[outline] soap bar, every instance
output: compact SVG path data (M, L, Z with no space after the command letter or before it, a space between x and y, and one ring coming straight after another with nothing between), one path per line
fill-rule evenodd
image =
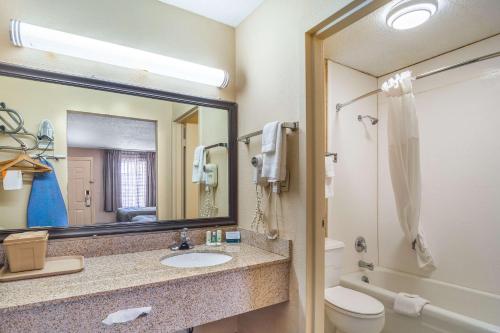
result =
M241 236L239 231L227 231L225 235L226 235L226 242L229 243L239 243L241 240Z

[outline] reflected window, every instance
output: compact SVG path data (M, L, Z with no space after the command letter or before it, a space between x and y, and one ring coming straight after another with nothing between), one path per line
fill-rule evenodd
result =
M121 171L121 207L129 208L130 207L136 207L140 208L156 206L156 198L155 163L155 152L121 152L122 156L120 165Z

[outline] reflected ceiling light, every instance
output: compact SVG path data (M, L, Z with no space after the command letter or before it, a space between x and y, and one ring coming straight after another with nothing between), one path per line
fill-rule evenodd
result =
M11 20L10 31L11 42L16 46L32 48L40 50L123 67L131 69L142 70L157 74L223 88L227 87L229 80L229 75L226 71L181 60L149 52L102 41L33 25L16 20Z
M435 14L438 8L438 4L437 0L404 0L399 2L388 11L386 22L389 27L399 30L404 30L416 27L426 22L431 16Z

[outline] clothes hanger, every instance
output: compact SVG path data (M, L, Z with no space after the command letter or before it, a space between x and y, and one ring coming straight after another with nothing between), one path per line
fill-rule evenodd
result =
M45 165L44 164L33 159L27 154L24 152L19 154L16 158L0 162L0 173L2 174L8 170L19 170L26 173L32 173L49 172L53 170L50 167ZM27 163L30 166L26 166Z

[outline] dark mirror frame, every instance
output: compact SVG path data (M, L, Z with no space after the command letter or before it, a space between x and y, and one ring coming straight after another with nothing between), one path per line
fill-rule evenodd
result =
M48 230L51 239L108 235L128 233L163 231L189 228L210 227L232 225L237 225L237 103L192 96L137 86L90 78L36 69L4 63L0 63L0 75L4 76L38 81L118 93L193 105L224 109L228 111L228 139L229 201L229 216L223 217L176 220L160 220L154 223L127 222L127 224L115 223L87 226L73 226L62 228L55 227L30 229L14 229L0 230L0 242L10 234L32 230Z

